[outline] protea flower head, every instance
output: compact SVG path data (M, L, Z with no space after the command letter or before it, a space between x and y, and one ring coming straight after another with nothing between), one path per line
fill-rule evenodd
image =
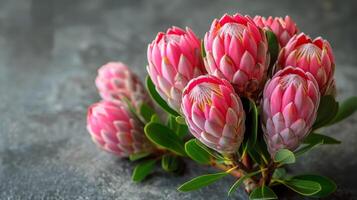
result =
M262 123L265 139L267 143L268 149L272 156L274 155L276 151L283 148L293 150L297 148L304 138L310 131L315 120L320 99L320 93L318 89L318 84L310 72L305 72L298 68L288 67L276 73L266 85L263 94L262 109L263 113Z
M243 16L239 14L236 14L232 16L226 14L220 19L215 19L212 24L209 32L206 33L204 40L204 45L206 53L206 56L204 60L206 68L209 74L226 79L233 84L234 87L240 96L250 97L253 98L259 94L266 80L268 66L270 58L268 52L268 45L265 35L261 29L255 25L252 19L248 16Z
M245 128L245 115L240 98L236 95L232 86L228 81L212 76L206 75L202 75L190 81L188 85L184 88L182 103L182 110L191 133L204 144L217 151L223 153L231 153L237 150L243 139Z
M173 27L168 29L166 33L160 32L152 43L149 44L147 52L148 62L147 70L159 94L169 105L171 107L177 111L180 111L181 99L182 91L186 85L191 79L204 73L204 67L202 59L200 55L200 41L190 29L186 27L186 31L177 27Z
M152 145L147 139L144 133L142 124L135 118L124 104L119 101L114 102L102 101L103 102L96 103L89 107L87 115L87 128L94 142L100 147L107 151L115 154L121 157L127 157L130 155L135 153L148 152L152 150Z
M280 45L282 47L284 47L290 39L293 36L298 33L298 29L295 22L288 16L284 18L280 17L274 17L276 18L271 17L271 16L267 18L260 16L255 16L254 19L253 19L257 26L264 29L265 28L272 31L277 37Z
M335 66L334 56L331 48L329 42L319 37L313 40L308 36L303 33L294 36L281 51L278 58L278 64L277 68L280 69L289 66L293 66L301 69L306 72L310 72L315 78L319 86L320 91L322 95L329 94L326 92L331 92L333 87L334 82L333 78Z
M123 101L125 97L136 109L139 109L140 105L144 102L148 104L152 104L149 96L137 75L132 72L126 64L119 62L109 62L101 67L98 71L98 74L95 82L100 95L104 100L109 101Z

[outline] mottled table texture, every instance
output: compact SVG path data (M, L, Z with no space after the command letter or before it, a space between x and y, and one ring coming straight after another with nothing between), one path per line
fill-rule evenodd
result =
M295 19L301 30L315 37L321 35L331 42L336 56L336 77L340 100L357 93L357 41L356 37L357 29L356 17L357 1L352 0L336 1L330 0L268 1L246 0L241 1L187 0L174 1L162 0L113 0L109 1L89 0L78 1L70 0L0 0L0 199L197 199L225 199L227 190L234 180L230 177L208 187L192 193L180 193L175 190L179 184L195 176L215 170L188 162L189 169L185 175L181 177L162 173L159 169L143 183L135 184L131 182L130 178L134 165L103 152L94 146L87 132L85 119L87 106L99 100L93 81L98 67L108 61L119 60L127 63L144 79L145 73L147 44L154 38L156 33L174 25L182 27L190 26L201 38L209 27L212 19L226 13L239 12L252 15L258 14L263 15L284 16L288 14ZM357 195L357 130L357 114L345 121L324 131L342 141L343 145L318 148L299 160L292 171L317 172L334 178L340 187L330 199L354 199ZM241 190L230 199L247 199L246 195ZM285 198L302 199L285 194Z

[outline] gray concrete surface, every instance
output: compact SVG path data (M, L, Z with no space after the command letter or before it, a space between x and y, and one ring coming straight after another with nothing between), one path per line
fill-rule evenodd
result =
M125 160L118 159L97 149L90 140L85 128L86 107L99 99L93 82L96 75L96 69L107 61L119 60L128 63L143 79L145 75L146 55L146 47L156 34L172 25L192 27L197 34L202 37L213 19L225 13L239 12L252 15L258 14L279 16L289 14L298 24L301 30L314 36L321 35L330 41L334 49L336 57L336 75L340 99L357 94L357 62L356 15L357 1L338 1L329 0L271 1L243 0L238 1L190 0L171 1L163 0L113 0L109 1L85 0L81 1L65 0L0 0L0 199L204 199L225 199L226 192L234 180L230 177L201 190L190 193L180 193L175 190L179 184L197 175L215 171L210 168L200 167L189 161L189 171L182 177L164 174L158 169L152 177L137 185L130 181L130 175L134 165ZM339 146L325 147L317 149L302 158L292 171L315 172L332 177L339 184L339 190L328 199L354 199L357 194L357 159L357 114L342 123L323 131L341 140L343 144ZM246 199L244 192L238 192L230 199ZM291 194L285 194L285 199L292 199Z

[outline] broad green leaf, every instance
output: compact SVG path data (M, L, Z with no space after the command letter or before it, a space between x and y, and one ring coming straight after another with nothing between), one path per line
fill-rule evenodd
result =
M205 47L204 46L204 42L202 39L201 44L201 54L202 58L205 58L206 56Z
M173 172L178 170L182 164L182 160L178 157L174 155L170 155L166 154L167 155L162 156L161 163L163 169L168 172Z
M282 183L289 188L294 191L302 195L307 196L311 196L318 193L322 189L321 185L317 182L308 180L293 178L292 179L283 181Z
M270 76L270 73L271 75L273 69L272 69L277 59L279 52L279 43L277 38L275 34L271 31L266 31L266 35L268 43L268 48L270 55L270 64L268 72Z
M286 175L286 169L284 168L279 168L275 169L275 170L272 176L273 179L283 179Z
M337 187L335 183L330 179L326 177L317 175L307 174L309 175L300 175L293 177L297 179L304 180L313 181L319 183L321 187L321 190L315 194L314 193L311 197L319 198L323 198L328 196L334 192L336 192L335 191Z
M201 164L210 164L211 158L210 154L199 146L195 141L195 139L192 139L185 143L185 149L188 156L192 159Z
M146 157L150 155L152 153L148 152L142 152L140 153L132 154L129 156L129 160L131 161L135 161Z
M325 144L340 144L341 142L331 137L324 135L316 133L310 133L304 140L303 142L306 144L314 144L318 143Z
M296 153L294 153L296 157L298 157L314 148L315 147L321 144L322 143L312 143L310 144L309 144L299 148L299 149L294 152Z
M152 122L151 122L147 124L146 125L144 129L146 135L149 140L156 144L182 156L185 156L184 142L170 129L167 127L158 123Z
M132 175L132 179L134 182L138 182L142 181L145 177L151 173L154 167L156 160L147 160L137 165L134 170Z
M178 189L178 190L182 192L186 192L196 190L211 184L228 175L230 173L226 172L219 172L221 173L209 174L200 176L193 179L181 185Z
M140 115L144 118L146 122L150 122L152 117L155 113L155 112L150 106L145 103L143 103L140 107Z
M285 164L290 164L295 163L296 159L295 158L294 153L287 149L281 149L277 152L276 153L274 157L274 161L278 163Z
M194 139L194 140L198 146L199 146L204 150L218 161L224 161L225 159L224 157L215 151L210 149L202 143L197 139Z
M245 180L248 178L249 178L258 174L262 172L259 170L260 171L253 172L245 175L239 178L231 187L228 192L228 196L230 196L233 192L237 190L237 189L243 182Z
M313 126L313 128L314 130L324 126L330 123L334 118L338 112L339 107L338 102L335 101L335 97L334 97L331 95L326 95L322 97L321 96L320 103L318 110L317 117Z
M183 138L189 133L189 129L188 129L187 125L180 125L180 123L177 127L176 131L175 131L177 135L181 138Z
M277 195L275 194L273 190L266 186L261 186L263 187L259 187L252 191L250 195L249 194L249 199L252 200L269 200L278 199Z
M146 82L147 88L152 99L154 99L157 104L167 112L172 115L177 116L179 115L176 111L169 106L164 99L162 99L160 95L157 92L155 86L152 81L150 77L148 76L147 75Z
M337 114L334 118L330 124L333 124L339 122L344 119L348 117L354 113L357 109L357 96L354 96L349 98L343 102L342 102L340 106Z

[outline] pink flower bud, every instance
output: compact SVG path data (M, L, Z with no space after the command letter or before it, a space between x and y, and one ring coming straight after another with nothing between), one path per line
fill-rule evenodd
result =
M98 71L98 75L96 79L96 85L99 92L102 98L107 101L123 101L125 97L125 99L132 103L135 108L138 109L142 103L152 104L149 96L137 75L132 72L126 65L120 62L109 62L101 67Z
M191 80L184 90L182 102L182 110L191 133L204 144L213 149L222 153L231 153L236 151L239 147L244 137L245 125L245 115L240 98L236 95L232 86L228 81L213 76L203 75Z
M94 142L100 147L107 151L115 154L121 157L127 157L132 154L137 153L152 151L152 145L147 139L143 131L143 125L135 118L124 104L119 101L115 103L107 101L101 101L103 102L96 103L89 107L87 115L87 128Z
M278 150L283 148L291 150L295 150L310 131L316 117L320 99L320 94L317 83L311 73L306 73L298 68L288 67L276 73L270 81L266 84L263 95L262 109L263 113L262 124L265 138L269 151L273 156Z
M261 28L265 28L272 31L277 37L278 40L281 47L284 47L290 39L293 36L298 33L298 29L295 22L288 16L284 18L280 17L274 17L276 18L271 17L271 16L267 18L260 16L255 16L254 19L254 23Z
M329 43L325 40L320 37L313 40L308 36L303 33L294 36L281 51L279 55L277 68L283 68L289 66L300 68L306 72L310 72L314 77L318 83L320 91L322 95L329 94L328 91L334 91L329 87L333 87L334 82L333 77L334 74L335 64L333 53Z
M268 52L268 45L265 35L261 29L255 25L252 19L248 16L243 16L239 14L236 14L232 16L226 14L219 20L215 19L212 24L210 31L206 33L204 40L205 52L206 50L205 65L208 73L215 76L226 79L233 84L234 87L240 96L250 97L255 98L261 91L265 82L270 58Z
M191 79L204 73L204 69L203 62L200 55L200 41L188 27L185 31L177 27L173 27L168 29L166 33L159 32L153 43L149 44L147 53L148 63L147 70L151 79L156 87L156 89L160 95L169 105L171 107L177 111L179 111L181 103L182 90Z

